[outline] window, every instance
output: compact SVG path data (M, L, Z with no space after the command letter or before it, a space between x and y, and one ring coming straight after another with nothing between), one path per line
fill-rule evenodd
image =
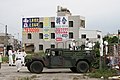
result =
M81 25L84 29L85 27L85 20L81 20Z
M73 21L69 21L69 27L73 27Z
M120 34L120 30L118 30L118 34Z
M51 44L51 48L55 48L55 45L53 44Z
M100 38L100 35L97 35L97 38Z
M40 22L39 24L39 28L43 28L43 22Z
M86 37L86 34L82 34L81 37L83 39L87 38Z
M62 54L62 52L60 51L51 51L51 55L54 56L61 56Z
M51 39L55 39L55 33L51 33Z
M32 39L32 37L31 33L28 33L28 39Z
M69 39L73 39L73 32L69 32Z
M39 50L43 50L43 45L41 45L43 44L39 45Z
M43 33L39 33L39 39L43 39Z
M55 28L55 22L51 22L51 28Z

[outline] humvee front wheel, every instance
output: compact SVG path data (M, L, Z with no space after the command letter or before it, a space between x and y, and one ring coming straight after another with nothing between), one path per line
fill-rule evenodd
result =
M86 72L89 70L89 64L85 61L79 61L77 64L77 72L85 73Z
M38 61L35 61L31 63L30 67L30 71L34 72L32 73L37 73L37 74L41 73L43 69L43 65L42 62Z
M28 64L27 69L32 73L31 69L30 68L30 64L29 66Z

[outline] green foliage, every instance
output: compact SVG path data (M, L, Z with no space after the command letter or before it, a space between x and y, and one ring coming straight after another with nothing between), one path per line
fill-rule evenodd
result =
M100 43L98 41L96 42L95 43L94 49L99 48L100 48Z
M106 35L103 39L103 41L108 41L109 44L113 44L114 42L114 44L118 43L118 37L116 36L111 37L107 36Z
M93 71L95 72L89 73L88 77L89 76L90 77L97 78L101 78L103 76L105 78L107 78L113 76L117 74L116 70L106 69L101 69L103 70L98 69L98 70Z
M6 57L2 57L3 64L5 61L5 63L8 62L8 56L4 56Z
M109 45L110 44L114 43L118 43L118 39L115 35L114 37L110 37L108 40Z
M95 55L96 55L94 63L92 63L92 68L98 69L99 67L99 63L100 53L99 49L100 47L100 43L98 42L96 42L94 47Z
M99 57L100 55L100 50L99 52L100 44L99 42L96 42L94 48L96 55L96 57Z
M99 69L99 58L98 56L92 64L92 68L95 69Z

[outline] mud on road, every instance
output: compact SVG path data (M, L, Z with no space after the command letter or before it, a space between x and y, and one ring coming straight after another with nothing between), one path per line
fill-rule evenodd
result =
M48 69L44 68L43 72L40 74L34 74L29 72L26 67L23 66L21 70L19 71L21 72L17 72L17 70L16 66L8 66L8 64L2 64L2 68L0 70L0 80L98 80L100 79L88 78L87 76L83 76L83 74L73 73L69 70L71 69Z

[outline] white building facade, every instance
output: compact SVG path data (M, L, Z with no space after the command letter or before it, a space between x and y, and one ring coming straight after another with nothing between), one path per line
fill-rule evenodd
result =
M96 38L96 41L98 36L99 38L99 35L98 35L100 31L86 31L81 29L81 28L85 28L85 17L78 15L72 15L68 9L67 8L63 8L59 6L58 7L57 12L57 16L55 17L35 17L23 18L22 21L22 42L23 46L27 52L28 51L38 52L42 50L45 51L46 48L69 48L69 45L72 39L75 39L77 42L77 46L79 46L84 42L85 38L92 38L94 40L93 38ZM81 37L82 34L86 33L86 37Z

